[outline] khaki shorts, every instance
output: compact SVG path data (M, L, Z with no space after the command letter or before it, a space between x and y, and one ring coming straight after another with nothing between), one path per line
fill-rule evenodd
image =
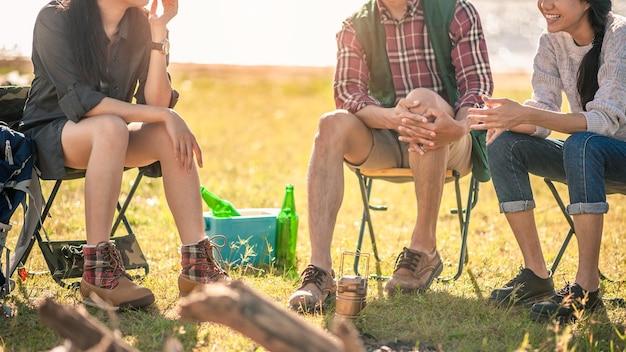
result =
M371 170L391 168L410 168L409 161L408 143L399 141L397 131L393 130L377 129L371 129L374 144L366 160L359 165L352 164L344 160L347 166L351 169L359 168L365 170ZM463 176L470 173L472 166L471 159L472 139L470 134L467 134L459 140L450 144L447 165L447 169L452 169L458 171Z

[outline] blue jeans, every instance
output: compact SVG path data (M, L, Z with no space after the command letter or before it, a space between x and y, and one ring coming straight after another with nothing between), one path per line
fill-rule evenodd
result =
M535 207L529 176L531 174L567 184L570 200L567 210L570 215L589 213L602 214L607 212L609 207L606 198L606 193L626 193L626 142L605 136L589 132L574 133L564 141L550 138L544 139L506 131L488 146L488 158L493 182L500 206L501 213L529 210Z

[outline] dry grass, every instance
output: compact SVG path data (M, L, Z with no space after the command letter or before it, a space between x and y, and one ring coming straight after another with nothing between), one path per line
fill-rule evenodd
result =
M331 84L333 70L329 68L287 68L179 65L172 64L173 85L181 92L181 100L176 108L193 128L203 150L205 167L199 171L203 184L238 207L280 207L286 182L294 184L300 223L297 253L300 270L306 265L310 248L307 231L306 170L318 117L333 107ZM501 310L486 305L484 300L491 290L514 276L522 259L504 218L497 211L497 203L491 182L481 185L479 202L472 215L469 242L469 262L458 281L450 283L435 283L427 294L386 298L378 282L370 281L367 307L356 324L368 342L398 346L416 346L447 351L490 351L529 350L548 351L624 350L626 308L610 305L605 313L566 328L530 323L526 310ZM178 236L164 199L160 179L144 179L130 211L134 229L152 268L143 283L155 292L157 303L146 311L120 314L118 327L127 341L143 351L160 350L168 336L177 337L188 351L262 351L254 342L227 328L209 323L181 322L177 314ZM0 321L0 346L12 351L45 350L62 343L52 331L41 324L36 315L37 303L45 297L52 297L64 304L80 304L79 294L58 287L47 275L32 275L6 300L18 312L14 319ZM413 225L414 203L410 184L393 185L377 183L372 198L390 207L388 211L373 214L383 272L391 273L395 256L407 242ZM46 227L53 237L82 238L84 230L82 215L82 182L76 181L65 185ZM607 217L600 268L610 278L622 278L626 272L622 224L625 210L622 197L610 197L611 210ZM361 215L360 198L355 176L346 171L344 203L339 214L333 244L332 255L337 270L342 251L354 249ZM541 179L533 179L538 206L537 219L547 260L552 261L567 227ZM271 267L232 269L232 276L245 281L282 305L298 283ZM448 212L454 205L453 189L448 184L442 206L438 231L438 246L445 261L445 274L455 273L459 242L458 220ZM529 95L527 74L495 74L496 90L494 96L507 96L521 101ZM556 275L556 285L572 279L576 269L576 245L571 245ZM603 289L609 297L624 297L626 290L621 283L603 282ZM33 272L47 269L36 247L25 266ZM322 315L301 317L310 323L325 327L333 311ZM101 311L89 311L108 325L113 324ZM367 240L363 251L372 251ZM129 172L125 185L134 177Z

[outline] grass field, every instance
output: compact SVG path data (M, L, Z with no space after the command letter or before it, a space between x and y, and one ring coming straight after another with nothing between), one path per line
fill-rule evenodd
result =
M285 184L294 184L300 223L297 250L299 271L307 265L309 250L307 226L306 170L319 115L334 108L331 85L333 69L212 66L172 64L171 71L175 88L181 92L181 98L176 108L195 132L203 151L205 165L200 171L201 182L209 189L241 208L279 208L283 199ZM420 295L401 295L390 298L383 294L381 282L370 280L366 308L355 323L370 351L384 345L399 351L626 351L626 307L608 301L606 310L572 325L561 326L531 322L526 309L500 309L487 305L485 300L492 289L500 286L516 274L523 260L503 216L499 214L492 183L482 183L478 203L472 214L468 247L469 262L458 280L447 283L435 282L429 291ZM113 319L101 311L89 307L89 312L109 327L119 329L125 340L142 351L160 351L168 337L179 339L185 351L262 351L258 344L235 331L217 324L180 321L178 317L178 291L176 283L179 267L179 239L164 198L161 180L148 178L142 181L129 213L136 234L150 265L150 272L142 282L155 292L156 304L145 311L120 313ZM37 307L48 296L65 305L80 305L79 293L59 287L47 274L32 274L4 301L17 315L12 318L0 318L0 348L9 351L43 351L62 344L63 340L37 318ZM415 209L411 184L389 184L377 183L372 196L373 200L389 206L388 212L376 212L373 218L383 273L392 274L395 257L408 242L413 223ZM623 222L626 211L623 197L610 196L611 209L606 218L600 268L607 277L618 280L626 274L625 244ZM65 183L45 230L55 238L84 238L82 181ZM336 227L332 253L337 271L341 252L354 250L362 211L356 177L345 168L345 196ZM546 259L551 264L568 228L542 180L533 178L537 209L536 216ZM297 286L295 279L269 266L230 269L231 276L249 283L262 294L282 305ZM447 184L438 227L438 248L444 260L444 276L456 272L460 238L457 218L448 211L454 207L454 189ZM500 73L495 75L497 97L506 96L522 102L529 95L527 74ZM555 275L555 285L559 287L575 276L577 252L575 242L569 248ZM602 288L607 298L626 297L626 289L621 282L603 281ZM46 267L38 248L34 248L24 267L33 273L45 271ZM320 315L301 317L309 323L325 328L333 316L332 310ZM10 62L0 68L0 75L14 69L29 74L29 69ZM125 190L134 177L130 170L125 179ZM44 192L49 191L52 184L43 181ZM372 251L367 240L363 251ZM464 178L461 185L466 188L468 178Z

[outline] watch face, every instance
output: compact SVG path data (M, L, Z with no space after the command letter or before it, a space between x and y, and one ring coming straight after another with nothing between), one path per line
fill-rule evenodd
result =
M152 43L152 49L160 51L162 54L167 55L169 54L170 46L169 41L170 40L166 39L159 43L155 42Z
M168 39L165 39L162 43L162 49L161 51L166 55L168 55L170 50L170 44Z

